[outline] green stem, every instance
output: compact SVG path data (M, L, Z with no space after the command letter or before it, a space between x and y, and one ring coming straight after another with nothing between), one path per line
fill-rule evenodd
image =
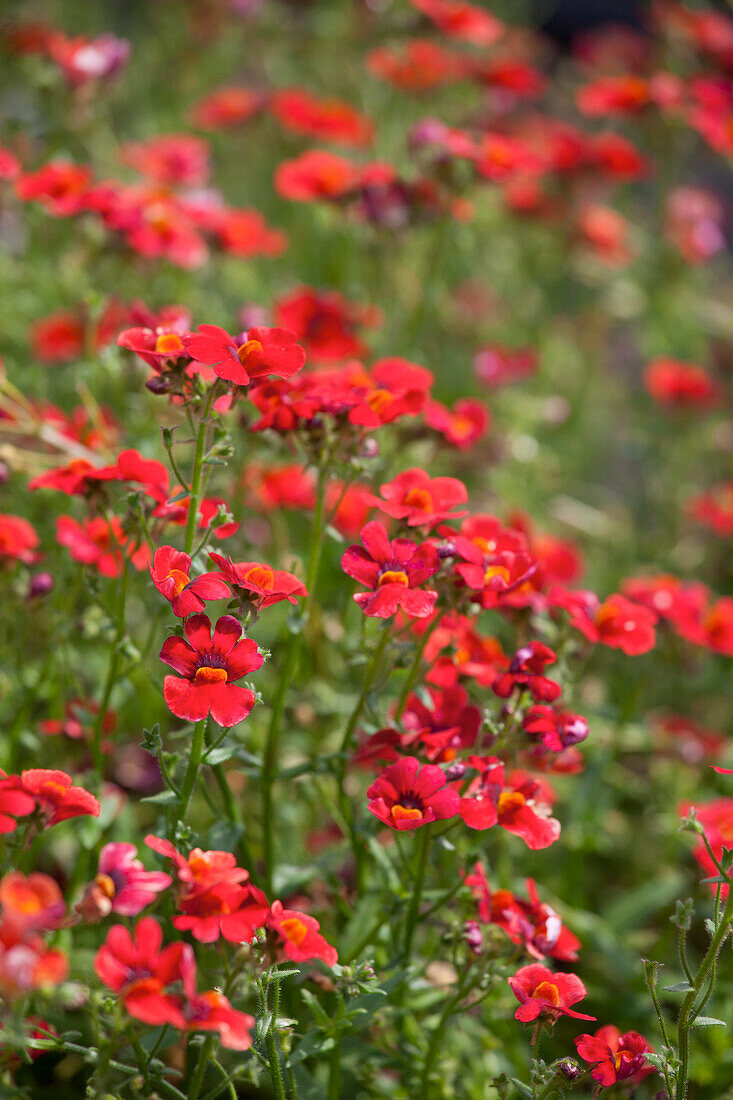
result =
M417 680L424 651L428 641L440 618L436 613L432 624L425 631L416 650L412 664L407 673L399 696L394 719L395 723L399 722L403 713L409 693Z
M202 759L205 740L205 734L208 718L195 724L188 764L181 790L181 799L178 816L179 821L185 818L188 805L197 780L198 774Z
M188 1092L188 1100L198 1100L205 1073L213 1052L214 1045L216 1041L216 1034L212 1033L207 1036L202 1046L196 1067L192 1076Z
M191 480L191 493L186 527L185 544L184 549L186 554L191 555L194 545L199 506L202 494L202 481L204 469L204 462L205 448L209 417L215 394L219 386L215 382L210 388L200 420L196 438L196 443Z
M707 979L717 962L718 955L729 932L733 915L733 886L730 882L730 877L726 875L729 884L728 895L725 908L716 929L707 952L698 969L692 989L685 997L681 1005L678 1023L678 1054L680 1061L676 1085L675 1100L686 1100L688 1094L689 1074L689 1031L699 1010L695 1011L695 1003Z
M122 655L119 648L125 634L125 610L127 586L127 563L123 556L122 571L119 583L116 613L117 621L115 635L112 645L105 683L97 714L94 721L91 744L91 749L95 772L101 777L104 773L104 760L101 746L102 732L112 693L117 682Z
M280 981L274 981L274 989L272 1015L266 1038L266 1043L269 1062L271 1079L276 1100L286 1100L276 1034L276 1024L279 1010L280 990Z
M329 1061L329 1070L327 1100L339 1100L341 1093L341 1038L340 1034L335 1038Z
M286 695L296 668L301 638L301 629L289 634L280 675L272 704L272 711L267 735L262 776L263 814L263 841L264 889L267 894L271 894L274 869L274 842L275 838L274 787L277 775L278 753ZM319 467L317 497L311 533L306 580L308 617L311 617L323 539L323 513L326 479L325 469Z
M340 747L340 752L343 757L339 778L343 785L343 774L345 770L345 757L350 745L352 737L362 713L367 697L376 677L386 645L390 637L389 627L385 625L381 629L381 636L374 651L371 661L367 668L359 697L345 728Z
M419 1091L419 1095L427 1095L430 1075L438 1053L445 1026L448 1020L458 1006L464 995L463 981L455 995L447 1000L437 1026L432 1034L426 1055Z
M431 836L431 828L429 824L422 827L422 832L419 843L418 860L414 881L413 890L405 925L404 954L405 960L409 962L415 928L417 923L422 893L429 855Z

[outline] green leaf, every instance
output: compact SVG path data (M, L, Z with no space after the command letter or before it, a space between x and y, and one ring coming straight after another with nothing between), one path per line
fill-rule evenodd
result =
M692 1022L691 1026L694 1027L727 1026L726 1021L720 1019L707 1016L699 1016Z
M141 802L157 804L170 804L178 801L179 797L175 792L167 789L155 795L145 797L140 800Z
M525 1100L532 1100L533 1093L531 1088L522 1082L515 1078L511 1078L511 1082L521 1097L525 1098Z
M688 992L692 991L693 987L687 980L664 986L663 990L670 992Z
M229 743L231 744L223 744L212 749L205 755L203 762L207 765L212 767L228 760L238 752L238 745Z

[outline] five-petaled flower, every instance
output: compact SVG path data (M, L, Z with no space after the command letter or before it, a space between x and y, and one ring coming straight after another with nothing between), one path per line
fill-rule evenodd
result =
M221 726L230 727L246 718L255 702L255 693L233 682L262 666L263 659L254 640L244 637L241 624L232 616L223 616L217 620L212 637L210 620L206 615L191 615L184 625L186 638L176 635L166 638L159 657L182 677L166 676L164 682L164 698L172 714L184 720L196 723L209 715Z
M577 1019L596 1020L594 1017L574 1011L571 1006L582 1000L586 995L586 989L582 981L575 974L559 972L553 974L549 969L540 964L531 964L521 968L512 976L507 979L512 991L520 1002L520 1006L515 1013L515 1018L523 1022L531 1022L541 1015L554 1023L560 1015L566 1015Z
M191 559L189 555L168 545L157 548L149 568L155 587L170 602L173 613L180 617L204 611L205 601L217 600L229 597L231 593L228 585L220 575L210 572L191 578Z
M218 377L240 386L247 386L251 380L273 375L288 379L302 368L306 358L304 349L297 343L294 334L284 329L255 326L236 337L232 337L228 332L219 326L206 324L200 326L195 334L184 338L185 351L195 360L212 366Z
M593 1035L585 1034L576 1037L575 1043L579 1056L589 1063L595 1063L590 1076L603 1087L609 1087L619 1082L635 1084L653 1072L655 1068L646 1061L645 1055L654 1050L638 1032L629 1032L622 1034L618 1028L613 1025L607 1025L598 1029Z
M422 766L416 757L404 757L386 768L370 787L367 792L369 811L390 828L402 831L415 829L434 821L456 816L460 801L457 792L447 785L444 771L436 765L427 764Z
M428 541L418 545L407 539L398 538L390 542L385 527L379 521L370 521L361 530L362 546L353 545L344 553L341 564L344 572L369 588L370 592L358 593L353 597L367 616L389 618L401 608L410 617L425 618L432 613L438 595L436 591L421 589L420 585L439 570L439 560L436 548Z

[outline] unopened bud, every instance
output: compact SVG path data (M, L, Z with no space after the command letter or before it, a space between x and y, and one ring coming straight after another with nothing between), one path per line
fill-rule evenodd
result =
M445 771L445 777L447 782L456 781L462 779L466 771L466 765L459 761L450 765Z
M569 1080L577 1080L581 1074L580 1066L570 1058L568 1058L561 1061L558 1066L558 1070Z
M0 461L0 485L4 485L9 479L10 475L10 470L8 466L4 461Z
M463 934L465 943L472 952L476 955L480 955L483 947L483 936L480 927L476 921L467 921L464 926Z
M51 573L45 572L41 572L31 578L27 594L27 599L35 599L49 594L54 589L54 579Z

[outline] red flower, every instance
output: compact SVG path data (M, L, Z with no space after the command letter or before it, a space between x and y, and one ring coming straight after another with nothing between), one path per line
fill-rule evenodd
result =
M514 944L522 944L530 955L536 959L548 956L565 961L577 961L580 942L563 924L557 913L549 905L540 902L535 883L530 877L526 881L528 900L516 896L507 890L491 890L483 864L478 861L474 866L473 872L465 876L465 884L470 887L478 905L478 917L481 922L494 924L503 929Z
M387 768L367 790L368 810L390 828L398 830L413 830L434 821L456 816L460 801L457 792L447 785L445 774L439 766L427 764L422 766L416 757L404 757Z
M550 970L539 964L531 964L521 968L512 976L507 979L512 991L521 1003L515 1014L515 1018L523 1022L533 1021L542 1014L554 1023L560 1015L565 1015L578 1019L595 1020L594 1017L576 1012L570 1007L584 998L587 992L581 980L575 974L558 972L553 974Z
M305 913L296 910L284 909L280 900L274 901L266 919L266 924L280 939L280 950L284 958L296 963L307 962L317 958L321 960L330 968L338 962L338 953L319 933L320 926L317 920Z
M248 882L249 873L236 865L236 858L232 853L221 851L204 851L195 847L185 859L169 841L149 835L144 842L155 851L173 860L176 865L179 882L176 904L180 914L173 919L174 927L182 931L189 931L199 942L212 943L221 936L234 943L250 942L254 937L256 929L264 925L268 909L267 899L263 893Z
M632 260L632 252L628 244L629 222L619 213L610 207L597 203L591 203L582 207L578 213L577 228L581 241L590 247L600 261L614 267L623 266Z
M423 618L432 613L438 592L417 587L439 570L439 559L435 547L429 543L416 544L406 539L396 539L391 542L383 525L377 521L370 521L361 531L363 546L352 545L343 555L341 564L345 573L370 589L370 593L358 593L353 597L367 616L389 618L400 608L409 616Z
M27 816L35 811L36 803L33 796L18 788L15 782L15 777L8 777L0 771L0 835L12 832L18 827L17 818Z
M363 355L367 349L364 343L356 337L354 329L359 325L373 326L379 322L379 311L349 301L336 291L319 291L309 287L303 287L276 301L274 314L277 324L293 332L306 349L308 356L318 360L332 361Z
M256 562L235 562L216 553L210 553L209 557L219 567L221 574L233 588L243 589L258 609L263 609L286 599L295 606L298 597L304 597L308 595L305 585L293 574L282 570L275 570L267 565ZM218 574L208 574L214 577Z
M56 521L56 537L59 544L68 548L72 558L77 561L94 566L105 576L113 577L119 575L123 567L123 552L136 569L143 569L149 560L150 554L147 544L136 545L124 533L120 520L113 516L110 522L101 516L84 520L81 525L69 515L61 515Z
M470 705L467 691L460 684L442 690L432 687L426 688L431 705L425 705L415 692L408 695L403 716L403 724L411 742L418 741L427 748L428 760L443 762L453 760L458 750L472 746L475 741L481 721L481 713L478 707Z
M276 92L273 98L271 109L278 121L287 129L310 136L318 140L328 141L357 146L371 145L374 127L372 122L350 105L337 99L318 99L304 89L295 88Z
M51 826L70 818L82 815L99 816L101 808L98 799L82 787L73 785L71 776L63 771L39 768L26 770L18 775L8 776L8 787L32 797L43 816L47 827Z
M316 200L334 200L355 189L360 185L363 173L363 169L344 157L322 150L310 150L291 160L282 162L277 168L274 179L275 190L282 197L293 201L308 202Z
M656 1070L647 1063L644 1055L654 1050L639 1033L631 1032L622 1034L618 1028L613 1025L607 1025L595 1031L594 1035L583 1034L574 1039L579 1056L589 1063L596 1063L591 1073L591 1077L604 1087L609 1087L619 1082L637 1083Z
M580 89L576 97L577 105L582 113L594 116L602 115L617 116L636 114L648 106L651 101L651 89L648 81L632 74L624 74L616 76L603 76L594 82Z
M648 364L644 372L644 384L647 391L658 403L671 407L693 407L708 408L718 404L721 396L719 387L706 371L700 366L668 358L658 358Z
M32 350L35 357L46 363L60 363L72 361L80 356L83 350L85 333L83 323L75 313L68 311L59 311L37 321L31 326L30 335Z
M511 660L508 671L499 675L491 685L494 693L503 698L508 698L517 687L530 692L535 701L552 702L561 695L561 688L557 683L544 676L545 665L554 663L557 659L556 654L541 642L533 641L515 653Z
M170 603L174 614L181 617L204 611L205 601L217 600L229 597L231 593L230 588L218 574L209 572L190 579L191 560L190 556L167 545L156 549L152 563L149 567L151 576L156 588Z
M626 655L637 655L645 653L654 648L656 641L655 624L658 617L656 612L617 594L613 594L600 606L594 593L565 591L557 586L548 594L551 605L567 609L571 614L570 625L581 631L588 640L622 650Z
M491 345L478 352L474 360L474 371L480 381L493 388L519 381L535 373L538 368L538 353L532 348L511 349L501 345Z
M690 802L682 802L678 808L680 817L685 816L694 808L698 822L702 825L706 837L717 859L720 860L723 848L733 848L733 798L719 798L703 804L694 804ZM704 842L700 839L693 850L693 855L708 877L718 876L718 870L708 852ZM708 883L709 889L714 895L717 889L717 883ZM722 885L722 897L727 897L728 885Z
M504 24L487 10L464 0L410 0L412 6L429 18L443 34L482 47L491 46L502 36L505 30Z
M284 329L255 327L235 339L221 327L214 325L200 325L196 333L184 339L186 349L193 359L211 365L218 377L242 386L248 385L253 378L260 378L272 374L287 379L299 371L305 362L305 351L297 343L294 335Z
M454 508L468 500L467 490L462 482L452 477L440 477L432 479L422 468L411 468L399 474L396 478L380 487L381 498L374 496L371 503L385 514L397 519L404 519L408 526L434 526L442 520L460 518L467 515L467 511L454 512Z
M432 41L415 39L407 42L401 55L387 48L376 49L367 56L367 67L371 73L388 81L397 87L406 90L421 92L445 83L461 79L466 74L468 66L463 57L448 51Z
M285 251L287 244L287 236L279 230L270 227L262 215L255 209L240 208L242 209L223 209L212 222L210 229L223 249L232 255L242 258L248 258L256 256L279 256Z
M367 522L372 509L371 499L373 495L367 487L359 484L348 484L332 479L328 484L326 492L326 508L331 511L330 523L342 534L354 538Z
M209 175L209 144L204 139L190 134L157 134L144 141L125 144L118 150L121 161L155 182L164 186L181 186L200 187L207 182Z
M536 705L528 708L523 718L523 729L533 737L539 736L543 745L552 752L560 752L585 740L588 734L588 724L584 717L568 712L556 710L550 706Z
M257 91L242 87L233 86L220 88L210 93L195 105L190 112L191 122L200 129L215 130L228 129L237 127L259 112L265 104L267 97Z
M0 514L0 561L7 559L14 559L30 564L37 560L37 555L33 552L39 544L39 538L33 526L23 517L7 514Z
M713 487L709 492L692 497L687 503L687 510L689 514L695 521L708 527L718 536L727 537L733 535L733 482L724 482Z
M133 937L124 925L113 925L109 930L106 941L97 951L94 961L94 971L107 988L123 993L123 998L134 989L138 982L155 983L160 991L182 977L181 964L183 954L192 949L181 942L169 945L162 950L162 929L154 918L147 916L136 923Z
M485 405L474 399L459 399L451 409L436 401L430 401L426 404L424 413L425 421L429 427L441 434L447 442L460 450L468 450L485 435L489 428L491 420L489 411Z
M538 850L548 847L558 839L561 827L559 821L550 816L551 789L546 783L532 778L518 769L506 779L503 762L495 757L480 758L475 756L469 758L468 765L479 773L470 781L460 801L459 810L460 816L471 829L484 830L497 824L524 840L530 849Z
M204 615L198 614L190 617L183 626L187 640L177 634L167 638L159 654L160 658L184 678L166 676L164 682L165 701L174 715L187 721L198 722L210 714L220 726L231 727L246 718L255 702L254 693L235 684L236 680L261 667L263 659L254 640L242 636L242 625L232 615L218 618L212 640L210 619Z
M48 213L58 217L72 216L84 209L86 196L92 180L92 174L89 169L63 160L50 162L35 172L22 175L15 183L15 189L18 196L22 201L37 201L45 207Z

